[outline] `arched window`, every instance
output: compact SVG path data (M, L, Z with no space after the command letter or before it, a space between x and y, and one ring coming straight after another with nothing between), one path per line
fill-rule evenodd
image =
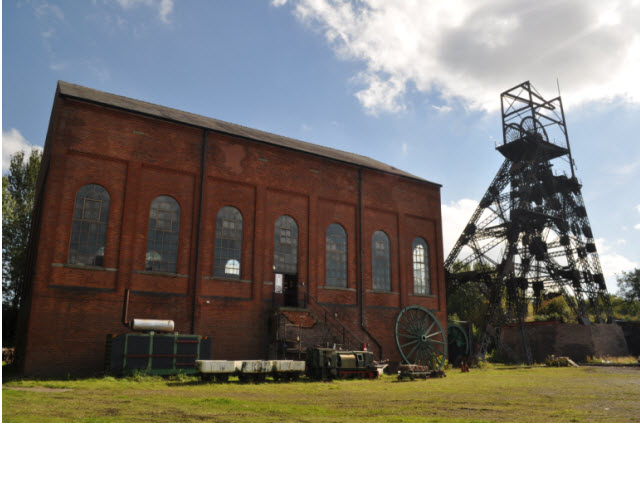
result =
M83 265L104 266L104 257L110 202L110 197L105 188L96 184L88 184L80 188L77 192L74 209L70 244L68 255L68 264Z
M234 259L229 259L225 265L224 273L227 275L232 276L239 277L240 273L240 263L239 261Z
M414 295L426 295L430 293L430 280L429 253L428 246L425 240L419 237L414 239L412 246L413 260Z
M287 215L283 215L276 220L275 224L274 247L274 263L275 271L279 273L293 274L297 273L298 225L293 218Z
M231 206L225 206L220 209L217 215L215 239L214 264L214 271L213 275L217 277L224 277L239 278L242 252L242 245L243 217L239 210Z
M372 237L372 260L373 282L373 290L387 291L391 291L390 268L390 252L388 235L381 231L375 231Z
M339 287L347 288L347 236L345 230L341 225L334 223L327 228L326 235L326 261L325 265L326 273L326 277L325 282L326 286Z
M177 273L177 261L180 220L180 206L174 198L164 195L156 197L152 202L150 209L148 231L145 270L170 273Z

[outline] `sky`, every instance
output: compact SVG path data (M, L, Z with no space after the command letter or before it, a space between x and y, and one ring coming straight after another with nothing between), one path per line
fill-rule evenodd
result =
M365 155L442 185L443 231L445 254L451 249L504 159L494 148L501 140L500 93L528 79L546 99L562 95L571 147L608 288L616 293L616 274L640 267L640 88L640 0L539 0L535 2L515 0L244 0L92 0L5 0L2 4L2 126L3 174L12 152L43 146L57 81L61 80L342 150Z

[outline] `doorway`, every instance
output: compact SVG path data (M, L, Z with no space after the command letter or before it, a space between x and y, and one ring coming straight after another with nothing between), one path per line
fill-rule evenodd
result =
M274 281L274 296L276 305L286 307L299 307L298 294L298 278L297 274L292 274L276 273Z
M284 277L283 288L284 292L284 307L299 307L298 296L298 279L297 274L285 274Z

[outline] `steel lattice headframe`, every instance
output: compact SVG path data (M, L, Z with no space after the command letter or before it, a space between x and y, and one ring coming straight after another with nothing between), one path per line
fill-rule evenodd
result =
M612 318L609 297L581 192L581 185L575 175L574 161L571 154L561 97L545 100L527 81L501 94L503 144L496 149L506 158L446 261L449 293L468 280L478 282L489 302L488 323L497 326L507 323L524 321L530 303L537 309L545 296L562 294L578 319L586 325L591 314L597 323L607 322Z

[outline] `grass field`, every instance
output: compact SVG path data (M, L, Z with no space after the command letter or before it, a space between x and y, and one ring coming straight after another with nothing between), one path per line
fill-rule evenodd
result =
M202 383L192 377L165 379L155 377L103 378L68 380L25 380L3 377L2 422L618 422L640 422L640 367L594 367L569 368L489 366L466 373L448 369L446 378L398 382L394 376L385 376L378 380L344 380L325 383L304 381L282 384L268 381L262 384L241 384L231 380L228 384Z

